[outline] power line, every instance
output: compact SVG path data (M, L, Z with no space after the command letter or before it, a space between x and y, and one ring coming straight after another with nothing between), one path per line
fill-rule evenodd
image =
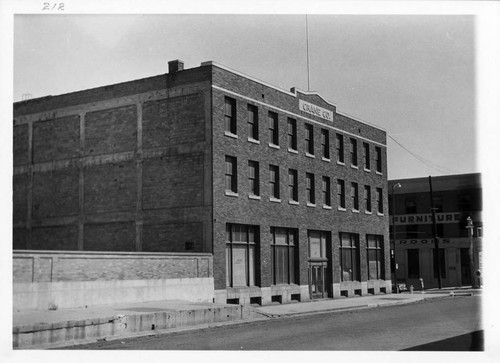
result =
M406 151L411 155L424 164L432 169L444 174L451 174L456 173L440 166L424 158L413 152L404 146L393 137L391 135L387 134L387 136L391 139L398 145Z

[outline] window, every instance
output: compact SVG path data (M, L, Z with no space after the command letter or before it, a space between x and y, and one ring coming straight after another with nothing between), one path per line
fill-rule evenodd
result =
M297 230L284 228L271 227L271 233L272 237L271 242L271 253L272 275L272 281L274 285L283 284L293 284L297 282L296 279L297 274L296 269L298 265L297 261L298 257L297 252Z
M306 173L306 199L308 204L315 204L315 183L314 174L310 173Z
M279 182L279 170L278 166L272 165L269 166L270 176L270 194L271 198L279 199L280 197Z
M329 233L321 231L308 231L309 259L312 260L327 260L327 254L326 249L329 237Z
M279 146L279 142L278 123L278 116L277 114L273 112L269 112L268 114L269 124L269 143L276 146Z
M370 280L385 279L384 256L384 251L383 236L379 235L367 235L367 249L368 271L368 279Z
M230 287L245 286L255 286L257 283L257 264L258 255L257 251L259 231L257 226L244 225L238 224L226 224L226 285Z
M337 134L336 135L336 142L337 158L337 162L342 163L344 163L344 144L343 135Z
M376 167L376 171L380 173L382 173L382 157L381 148L376 146L375 149Z
M352 209L356 211L360 210L359 209L358 187L358 184L353 182L352 184L351 182L351 191L352 205Z
M443 211L443 197L441 196L433 196L433 205L435 209L436 213L444 212Z
M377 197L377 209L378 213L382 214L384 213L383 204L383 196L381 187L376 189Z
M249 138L255 140L259 140L258 123L258 109L257 107L252 105L248 105L248 132Z
M294 202L298 202L298 175L297 170L291 169L289 169L289 200Z
M255 161L250 161L248 162L249 168L249 191L250 195L258 196L260 195L259 184L259 163Z
M314 155L314 141L313 126L309 124L305 124L305 148L306 154Z
M344 181L339 179L338 181L337 179L337 189L338 203L338 207L345 209L345 185Z
M365 185L364 188L364 195L365 209L367 212L371 212L372 211L371 202L371 187L367 185Z
M289 118L288 119L288 149L296 151L297 149L297 124L295 119Z
M322 179L322 187L323 201L323 205L326 206L330 207L331 205L331 199L330 182L330 178L325 176L323 176Z
M237 159L234 157L230 156L226 156L225 159L226 166L225 173L225 188L226 192L235 193L237 193Z
M458 196L459 210L460 211L471 211L472 209L472 199L470 194L461 194Z
M232 134L236 135L237 133L236 116L236 100L229 97L225 97L225 131Z
M408 214L413 214L417 213L417 209L416 198L412 197L410 198L405 198L405 213Z
M419 254L419 249L409 249L407 250L408 270L408 277L411 278L419 278L420 276Z
M350 141L350 146L351 164L353 166L358 166L357 145L357 140L351 138Z
M441 278L446 278L446 273L445 254L445 250L444 248L440 248L438 249L438 253L436 255L436 250L434 247L432 250L433 256L433 260L434 278L438 278L438 267L440 271ZM439 262L439 267L438 265Z
M345 233L341 232L340 235L341 242L340 247L340 255L341 261L340 265L341 271L341 281L360 281L359 258L359 235L350 233Z
M322 155L322 157L326 159L330 159L330 146L329 135L329 131L325 129L322 129L321 132Z
M364 159L365 166L363 167L367 170L370 170L370 151L369 144L367 143L363 143Z

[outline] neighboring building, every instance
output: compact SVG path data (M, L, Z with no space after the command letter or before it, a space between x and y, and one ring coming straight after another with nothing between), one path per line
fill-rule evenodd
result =
M210 62L184 71L182 61L171 61L168 74L89 90L19 102L14 105L14 250L88 251L124 251L131 258L145 254L177 253L182 254L211 253L213 257L214 301L240 304L303 301L313 298L350 296L391 292L388 234L386 132L338 113L336 107L315 93L282 90ZM115 270L118 279L124 276Z
M395 252L397 267L397 280L399 284L413 285L415 289L421 289L420 279L423 279L424 288L438 288L438 266L440 270L442 287L469 286L474 284L471 272L470 256L474 256L472 263L475 273L482 268L482 191L480 174L463 174L431 177L433 204L436 214L436 234L438 238L439 253L436 253L433 237L433 222L431 210L431 198L429 177L389 181L389 199L391 218L391 237L395 236ZM473 236L469 239L469 231L466 227L468 216L473 220ZM394 203L395 212L391 211ZM392 250L394 246L391 238Z

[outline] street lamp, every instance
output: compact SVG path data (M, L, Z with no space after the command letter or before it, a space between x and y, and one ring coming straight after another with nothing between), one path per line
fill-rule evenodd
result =
M471 272L471 279L472 287L475 288L477 287L476 274L474 264L474 255L473 236L473 232L474 226L472 218L469 215L467 218L467 224L465 228L468 229L469 245L469 264Z
M400 188L403 186L399 183L396 183L392 185L392 194L391 192L392 198L392 239L393 243L394 265L394 278L395 282L396 292L399 293L399 289L397 281L397 273L396 252L396 243L395 222L395 190L396 188Z

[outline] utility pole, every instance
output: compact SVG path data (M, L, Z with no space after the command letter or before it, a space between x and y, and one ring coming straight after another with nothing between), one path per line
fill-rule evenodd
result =
M437 261L436 265L437 265L438 284L438 288L441 289L442 288L441 271L440 257L439 248L439 241L437 235L436 218L436 214L434 206L433 192L432 185L432 179L430 175L429 177L430 199L431 204L432 218L433 225L432 230L433 238L435 246L435 257Z
M397 188L401 188L401 183L397 183L392 185L392 234L393 250L394 272L394 277L395 283L396 293L400 293L399 289L399 285L397 279L398 265L396 261L396 241L395 220L395 213L396 215L395 206L395 189Z
M466 228L468 229L469 243L470 247L469 248L469 262L471 273L471 283L473 288L476 288L478 284L477 283L476 273L474 265L474 256L473 235L473 229L474 227L472 219L469 215L467 218L467 223Z

